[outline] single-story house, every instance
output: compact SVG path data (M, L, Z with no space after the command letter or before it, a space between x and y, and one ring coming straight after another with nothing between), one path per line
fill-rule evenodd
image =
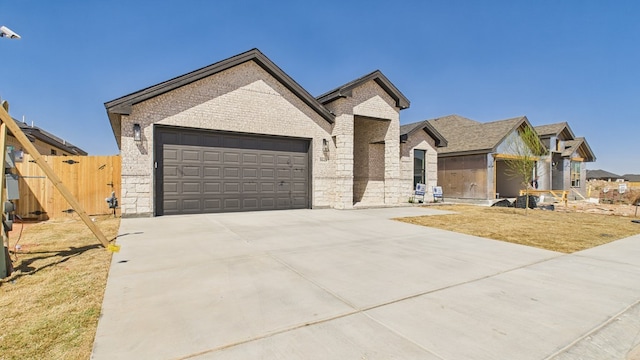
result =
M621 176L604 170L598 169L596 170L587 170L586 173L586 181L592 180L596 180L615 181L618 179L624 179L624 176Z
M75 156L86 156L87 152L65 140L54 135L37 126L14 119L16 123L38 151L42 155ZM19 152L25 152L22 146L14 136L8 131L6 141L6 145Z
M121 207L123 216L137 216L330 207L344 209L365 205L390 205L408 201L413 182L411 156L401 156L400 131L400 111L409 107L409 100L378 70L317 97L310 94L256 48L249 51L105 103L106 110L121 154L122 164L122 184ZM428 139L427 132L417 144L428 150L437 143Z
M539 161L538 171L540 175L539 186L540 190L573 190L579 192L582 196L586 196L586 185L587 175L586 162L593 162L597 159L584 137L576 137L566 121L559 123L544 125L535 127L536 132L549 151L546 161Z
M457 115L450 115L406 125L426 129L433 129L433 138L443 137L446 141L446 147L437 147L437 182L442 187L445 198L469 199L478 200L491 200L497 197L506 197L517 196L521 186L522 180L509 174L505 160L513 157L513 144L520 142L520 132L525 128L532 128L526 116L486 123L482 123ZM410 142L413 135L409 132L408 137Z
M632 182L640 182L640 174L625 174L621 176L625 181Z
M434 187L438 186L438 155L437 148L447 147L447 141L432 125L427 122L418 122L400 126L400 145L402 172L402 179L412 179L411 182L405 180L402 194L410 194L415 191L417 184L426 184L424 199L426 201L434 199L433 194Z

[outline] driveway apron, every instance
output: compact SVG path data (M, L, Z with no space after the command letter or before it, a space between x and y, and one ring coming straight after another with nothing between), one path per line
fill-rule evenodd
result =
M122 219L118 240L123 249L113 257L91 359L528 359L624 359L633 357L640 342L640 235L569 255L394 221L399 217L447 214L432 206L353 210L295 210Z

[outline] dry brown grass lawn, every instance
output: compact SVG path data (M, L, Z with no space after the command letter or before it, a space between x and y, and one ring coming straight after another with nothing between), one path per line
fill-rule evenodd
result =
M455 214L404 218L398 220L414 224L432 227L488 238L541 248L559 252L570 253L590 248L633 235L640 233L640 224L632 223L632 217L572 212L533 210L529 209L526 215L523 209L488 207L468 205L437 206L437 209L455 211Z
M53 221L26 225L19 241L21 249L12 255L16 271L9 277L0 282L0 359L89 359L102 302L111 257L110 253L99 245L98 241L80 219ZM96 217L96 223L110 241L117 235L120 220L112 217ZM10 235L10 250L13 250L22 225L16 224Z

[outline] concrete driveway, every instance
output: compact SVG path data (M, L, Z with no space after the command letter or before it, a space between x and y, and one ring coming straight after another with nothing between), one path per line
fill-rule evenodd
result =
M393 221L394 217L443 214L432 208L411 207L361 210L305 210L178 216L122 220L118 242L122 252L114 254L92 355L93 359L552 359L631 359L640 340L640 236L632 237L586 251L568 255Z

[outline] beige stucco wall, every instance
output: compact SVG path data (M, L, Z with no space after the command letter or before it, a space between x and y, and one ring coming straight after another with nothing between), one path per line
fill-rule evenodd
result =
M427 192L424 198L426 202L433 200L433 187L438 186L438 158L435 144L435 140L424 131L416 131L407 137L407 142L401 144L400 160L401 162L400 202L408 201L414 194L413 182L414 150L426 150L426 182Z
M253 62L248 62L132 106L131 115L122 117L122 143L121 148L122 164L122 212L124 216L135 215L152 215L154 210L153 177L154 166L153 159L153 125L157 124L228 131L306 138L312 139L310 154L312 170L311 202L313 207L332 206L335 198L335 162L332 158L335 153L335 147L329 140L330 150L327 158L322 150L322 139L330 140L331 124L311 109L274 78ZM133 141L133 123L141 124L143 141L139 144Z

